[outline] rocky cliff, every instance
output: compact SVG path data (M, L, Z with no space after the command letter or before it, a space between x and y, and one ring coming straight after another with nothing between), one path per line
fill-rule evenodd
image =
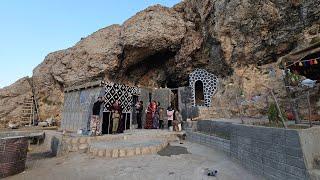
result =
M156 87L173 87L184 86L188 84L188 75L195 67L204 68L224 79L235 79L239 71L253 67L261 67L267 64L276 62L278 58L301 46L308 44L313 36L317 36L320 29L320 0L224 0L185 0L173 7L169 8L158 5L150 7L138 13L120 25L114 25L101 29L85 38L81 39L76 45L70 48L48 54L43 62L34 69L32 79L39 104L42 119L53 116L59 118L63 101L63 89L65 85L72 81L88 79L95 76L99 76L109 80L137 85ZM4 124L13 119L19 120L20 115L20 103L25 97L30 96L31 88L25 77L12 85L0 90L0 123ZM255 80L253 75L251 81Z

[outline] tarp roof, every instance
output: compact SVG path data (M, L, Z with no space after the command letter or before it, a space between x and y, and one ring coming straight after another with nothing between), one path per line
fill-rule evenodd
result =
M289 64L293 63L298 62L302 59L308 55L320 52L320 41L300 50L298 50L285 56L280 58L279 60L279 64L288 63L286 64L291 63Z

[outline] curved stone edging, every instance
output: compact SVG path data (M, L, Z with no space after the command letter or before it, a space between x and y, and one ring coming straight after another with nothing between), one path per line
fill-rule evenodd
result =
M107 148L89 147L89 151L88 153L94 156L111 158L115 158L128 157L141 155L154 154L156 153L167 146L169 142L165 141L161 143L156 145L144 146L143 145L139 147L129 147L131 146L118 148L117 147L113 148Z
M175 133L165 131L149 130L149 131L130 133L111 135L97 136L91 137L87 136L77 137L63 137L63 148L65 153L72 152L88 153L95 156L104 157L123 157L139 155L144 154L151 154L157 152L168 145L168 142L173 141L177 139L177 134ZM92 147L93 143L101 142L105 142L107 143L115 141L138 140L142 140L140 139L160 140L164 143L160 143L159 146L147 146L135 147L134 151L133 148L129 146L130 147L114 148L111 153L109 148L104 148L104 149Z

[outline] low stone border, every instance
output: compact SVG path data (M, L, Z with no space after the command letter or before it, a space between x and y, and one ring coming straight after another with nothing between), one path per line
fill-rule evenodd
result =
M147 154L148 152L152 153L156 153L164 147L171 141L177 140L177 135L181 133L178 133L160 130L147 130L150 132L136 132L112 135L95 136L91 137L90 136L72 137L68 137L66 136L62 138L61 148L59 156L71 152L90 153L93 155L104 157L109 157L109 154L106 149L101 149L90 147L96 142L108 142L126 140L149 139L158 139L163 141L165 145L160 144L161 149L158 147L140 147L140 152L144 151L143 154ZM133 149L127 148L118 149L118 157L122 157L134 155L139 155L139 150L135 150L133 154ZM110 157L116 157L117 152L114 152L114 155L110 154Z
M89 153L94 156L111 158L128 157L142 155L150 154L154 154L166 147L168 144L168 142L164 141L163 142L159 142L159 144L146 146L142 143L141 146L137 147L129 147L131 146L126 147L122 147L116 148L118 147L110 148L103 148L95 147L94 145L90 145L89 149Z

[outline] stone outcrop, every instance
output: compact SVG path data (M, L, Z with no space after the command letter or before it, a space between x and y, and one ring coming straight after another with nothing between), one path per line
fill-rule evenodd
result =
M180 14L170 9L158 5L149 8L137 14L123 23L121 33L121 44L123 48L123 52L124 56L122 60L122 68L127 69L131 66L136 64L159 52L176 52L180 47L181 41L184 37L186 30L185 23ZM149 63L153 63L151 58Z
M0 128L5 126L10 121L14 123L21 121L22 113L22 109L23 101L26 99L31 97L32 93L31 86L29 82L29 77L25 77L20 79L13 84L0 90Z
M188 84L188 74L195 68L204 68L227 81L248 65L254 67L276 62L278 58L310 42L311 38L319 35L320 27L320 12L319 8L320 0L290 0L268 1L262 0L185 0L171 8L158 5L150 7L138 13L120 25L114 25L101 29L85 38L83 38L71 48L50 53L41 64L36 67L33 72L33 77L35 92L40 105L41 120L52 116L59 119L63 100L63 87L73 81L88 80L97 76L109 80L137 85L156 87L173 87L184 86ZM17 101L30 93L23 80L19 80L15 84L0 90L0 107L1 123L6 123L14 117L19 117ZM18 95L4 95L9 92L15 92L20 89ZM251 81L255 81L257 77L252 77ZM222 98L227 94L221 94Z
M59 119L60 118L61 106L63 102L63 86L70 82L88 79L94 76L106 74L113 70L117 69L119 63L118 56L122 53L119 41L120 35L120 25L113 25L106 28L102 29L83 39L74 46L65 50L50 53L41 64L36 67L33 72L33 78L36 92L36 96L39 100L40 112L40 117L47 118L52 116Z

